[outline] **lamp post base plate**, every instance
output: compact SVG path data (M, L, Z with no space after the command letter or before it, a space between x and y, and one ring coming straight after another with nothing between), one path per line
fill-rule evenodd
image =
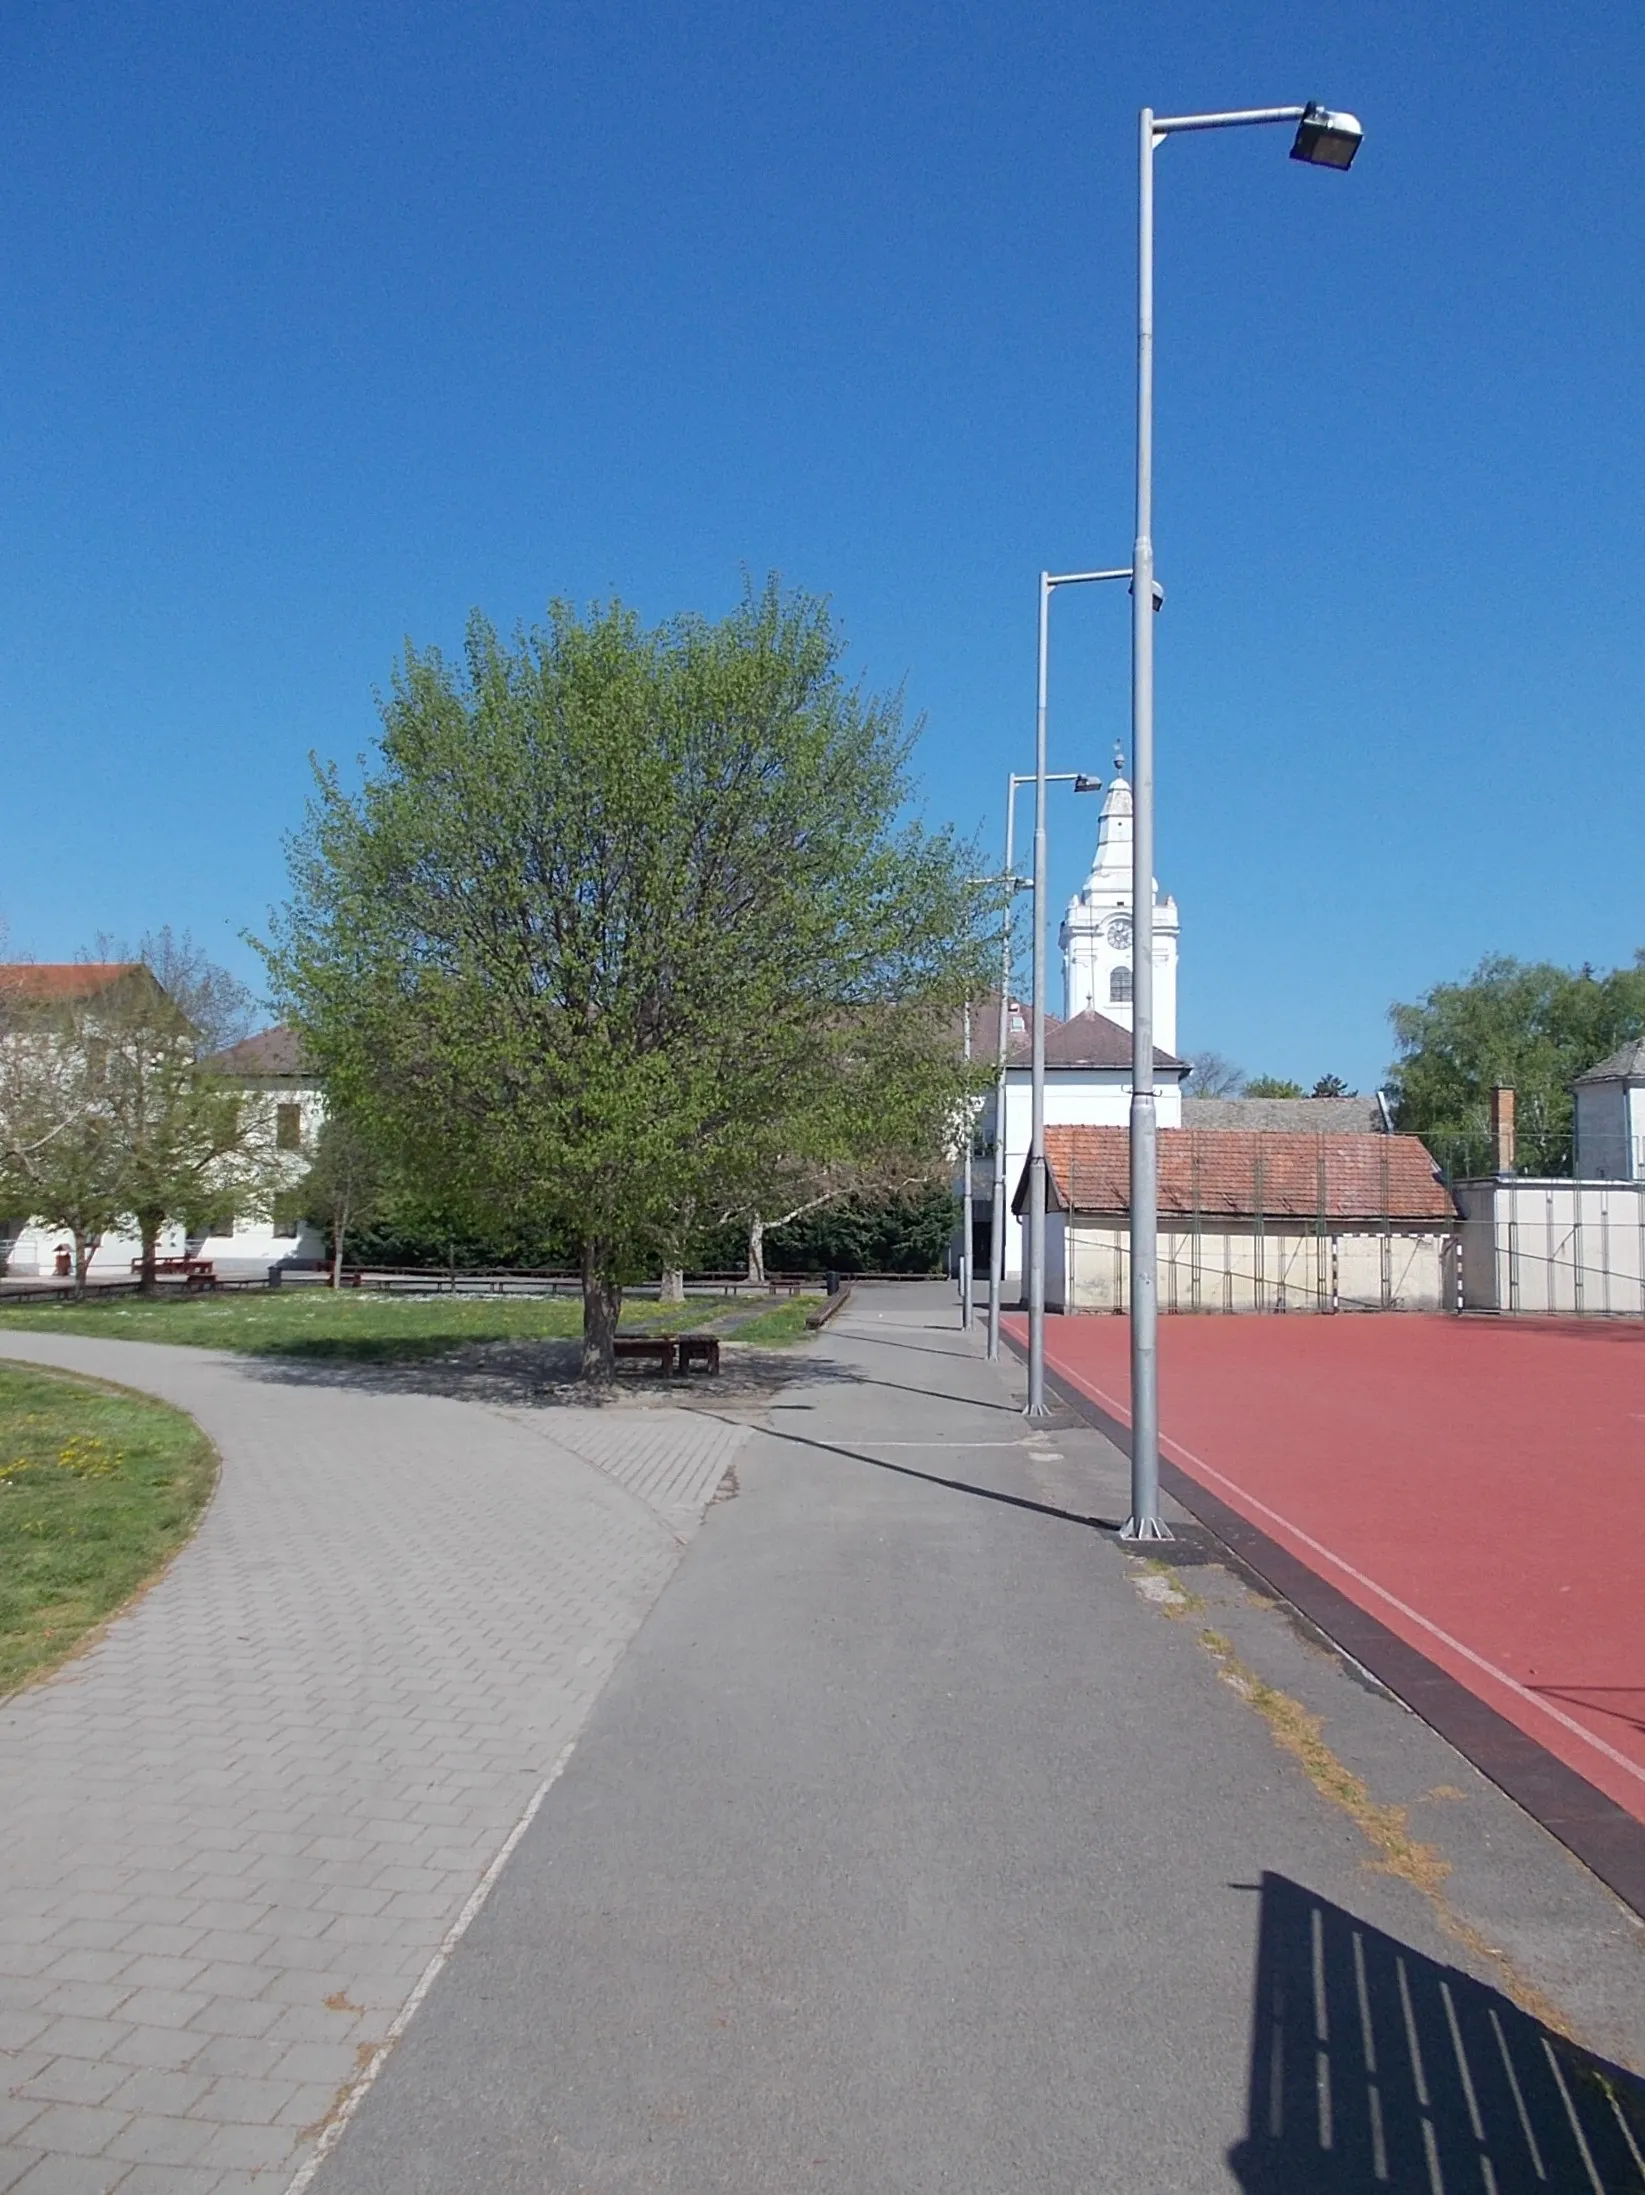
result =
M1119 1538L1127 1542L1168 1542L1174 1540L1174 1535L1168 1526L1158 1517L1140 1518L1130 1517L1120 1531Z
M1030 1403L1025 1405L1022 1413L1026 1418L1033 1419L1049 1418L1055 1414L1051 1406L1043 1403L1038 1404Z

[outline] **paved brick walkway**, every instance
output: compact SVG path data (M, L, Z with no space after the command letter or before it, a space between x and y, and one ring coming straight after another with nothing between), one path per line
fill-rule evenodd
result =
M150 1345L5 1335L0 1353L119 1379L190 1409L223 1451L224 1478L199 1534L156 1588L69 1668L0 1708L0 2185L6 2195L202 2195L285 2188L393 2022L488 1866L552 1771L678 1559L747 1430L683 1409L493 1411L470 1402L290 1379L275 1365Z

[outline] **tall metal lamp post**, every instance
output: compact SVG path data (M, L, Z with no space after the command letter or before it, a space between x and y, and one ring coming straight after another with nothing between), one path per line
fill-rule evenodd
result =
M990 1253L990 1287L986 1355L997 1361L1001 1347L1001 1313L1005 1265L1005 1234L1008 1194L1006 1137L1011 995L1014 960L1014 901L1016 892L1033 889L1032 881L1015 876L1015 798L1022 785L1037 783L1036 772L1009 774L1007 795L1004 881L1010 893L1002 923L1002 961L998 1019ZM1070 783L1078 794L1101 791L1102 779L1080 772L1047 773L1045 784Z
M1032 1083L1028 1197L1028 1270L1029 1350L1027 1417L1048 1415L1044 1386L1046 1161L1045 1156L1046 886L1046 787L1049 620L1052 595L1058 587L1132 579L1132 567L1062 574L1041 573L1039 586L1033 897L1032 1001Z
M1364 133L1356 117L1311 104L1160 118L1146 107L1140 114L1136 529L1133 563L1133 1041L1130 1122L1130 1273L1131 1513L1121 1535L1128 1540L1160 1540L1171 1536L1159 1513L1157 1346L1157 1145L1153 1029L1154 787L1153 625L1154 553L1152 536L1154 156L1168 136L1215 129L1296 122L1291 158L1345 171L1357 153Z

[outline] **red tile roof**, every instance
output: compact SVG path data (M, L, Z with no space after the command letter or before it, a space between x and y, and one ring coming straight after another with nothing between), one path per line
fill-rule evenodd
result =
M48 964L26 963L0 965L0 990L19 999L39 1001L93 997L139 970L141 962Z
M1159 1132L1159 1209L1162 1216L1253 1217L1356 1220L1449 1223L1456 1210L1427 1150L1415 1136L1363 1133L1252 1133L1166 1129ZM1048 1127L1046 1135L1053 1207L1091 1215L1129 1212L1129 1135L1121 1126Z

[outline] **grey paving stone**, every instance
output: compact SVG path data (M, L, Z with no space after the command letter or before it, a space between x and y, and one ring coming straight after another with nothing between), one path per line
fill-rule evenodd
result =
M188 2065L204 2046L208 2038L185 2028L169 2029L138 2026L132 2029L122 2040L111 2061L129 2068L148 2066L178 2068Z
M100 2060L114 2051L136 2022L113 2022L106 2020L66 2016L56 2018L34 2041L35 2049L53 2054Z
M140 2164L118 2183L122 2195L218 2195L222 2185L221 2175L212 2168L191 2169L174 2163L157 2162Z
M42 2157L14 2183L7 2195L108 2195L130 2168L122 2161L49 2154Z
M201 2163L253 2170L265 2169L286 2164L296 2155L300 2138L293 2129L274 2125L238 2124L216 2128L201 2155Z
M152 1987L166 1989L188 1987L200 1973L204 1962L201 1957L179 1957L148 1953L135 1956L122 1965L118 1980L127 1996L135 1989Z
M44 2107L45 2100L21 2094L0 2094L0 2142L13 2142L30 2122L39 2116Z
M165 2115L143 2113L133 2118L109 2144L105 2155L134 2163L171 2167L192 2163L215 2130L210 2122Z
M41 2161L41 2152L22 2146L0 2142L0 2195L9 2195L25 2174Z
M128 2114L83 2104L49 2104L27 2128L31 2143L50 2155L94 2157L105 2148L127 2122Z
M61 1983L40 2000L40 2009L54 2014L106 2019L132 1994L132 1984L95 1983L71 1980Z
M12 2141L17 2178L64 2166L64 2190L90 2184L69 2138L119 2140L136 2187L280 2190L310 2128L357 2068L359 2042L384 2032L458 1909L589 1709L667 1579L747 1428L682 1410L499 1409L454 1395L187 1350L8 1332L0 1353L87 1371L157 1393L195 1414L225 1457L219 1491L196 1538L154 1590L70 1668L0 1706L0 2045L20 2053L9 2072L62 2088ZM85 2119L104 2080L133 2103L125 2118ZM208 2081L177 2113L137 2103Z
M210 1993L203 1990L187 1991L170 1989L142 1988L131 1993L120 2007L121 2019L131 2024L152 2027L183 2026L210 2001Z
M118 2087L105 2099L111 2107L130 2111L180 2116L188 2112L211 2085L210 2077L198 2073L158 2068L143 2068L126 2075Z
M340 2080L303 2084L276 2116L275 2124L294 2128L302 2135L313 2136L334 2110L345 2083ZM348 2079L358 2070L351 2055Z
M125 2069L111 2062L59 2056L28 2078L14 2082L16 2094L43 2100L62 2103L101 2104L125 2079Z
M20 2006L0 2006L0 2052L21 2052L43 2034L54 2016L38 2008L24 2008Z
M270 2076L290 2045L261 2038L217 2036L208 2042L193 2062L194 2068L217 2079L224 2078L262 2079Z

